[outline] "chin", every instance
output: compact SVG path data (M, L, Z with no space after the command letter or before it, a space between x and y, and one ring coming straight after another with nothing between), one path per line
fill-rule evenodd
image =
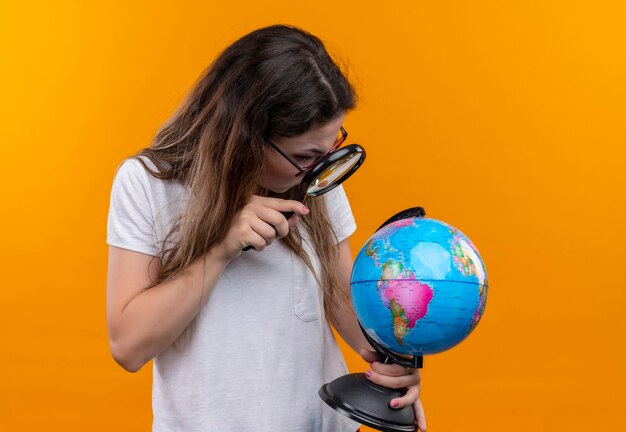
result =
M270 192L276 194L280 194L284 193L290 189L291 188L285 187L281 187L274 185L272 186L264 186L264 188L268 190Z
M299 183L283 185L277 184L272 184L262 185L264 188L273 193L277 194L281 194L285 193L294 188L299 186L301 182L297 182Z
M286 198L289 194L290 191L300 185L298 184L296 185L279 187L275 185L276 186L270 187L266 187L271 196L282 198Z

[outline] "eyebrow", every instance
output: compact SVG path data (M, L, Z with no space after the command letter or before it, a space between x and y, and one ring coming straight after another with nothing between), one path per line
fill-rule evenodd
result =
M316 155L320 156L326 154L324 151L317 148L308 148L304 149L299 149L292 152L292 154L304 154L308 152L310 152Z

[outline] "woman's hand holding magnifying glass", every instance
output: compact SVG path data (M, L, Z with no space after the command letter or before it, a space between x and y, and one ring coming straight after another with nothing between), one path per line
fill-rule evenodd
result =
M308 215L309 209L298 201L258 196L254 195L244 207L234 217L226 237L220 245L225 255L230 259L237 257L243 251L251 248L260 251L277 239L285 237L288 233L290 228L298 223L298 217ZM292 213L294 216L287 219L283 213Z

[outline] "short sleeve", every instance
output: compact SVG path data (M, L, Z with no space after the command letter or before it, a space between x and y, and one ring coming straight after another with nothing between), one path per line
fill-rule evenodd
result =
M327 205L328 212L336 234L338 242L340 242L353 234L356 229L356 223L346 194L342 186L340 185L324 195Z
M150 189L146 176L149 175L139 161L131 158L124 161L117 169L113 182L110 199L107 228L107 243L110 245L143 253L155 256L159 253L157 246L154 220Z

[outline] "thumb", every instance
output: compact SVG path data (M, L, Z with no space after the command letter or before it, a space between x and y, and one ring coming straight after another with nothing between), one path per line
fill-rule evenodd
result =
M299 216L296 214L287 219L289 227L293 227L297 225L299 221Z
M368 349L363 348L361 349L360 349L359 353L364 360L369 363L371 363L375 361L380 361L380 357L378 353L377 352L368 350Z

